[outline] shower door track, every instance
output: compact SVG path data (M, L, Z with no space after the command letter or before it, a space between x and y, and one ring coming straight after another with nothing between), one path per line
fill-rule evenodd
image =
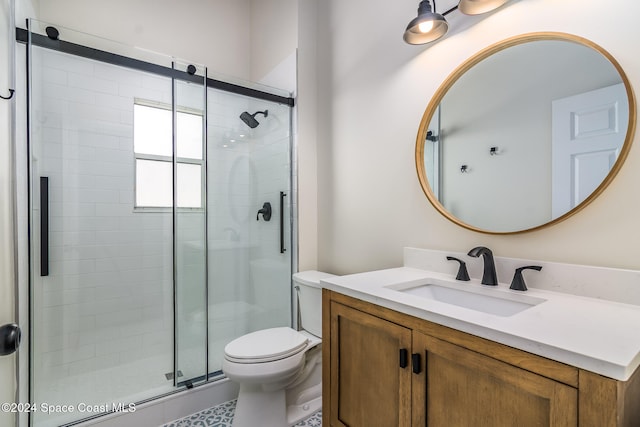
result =
M31 44L61 52L116 65L180 80L200 83L202 78L184 71L177 70L167 67L89 47L60 40L53 40L43 35L31 33ZM206 78L207 87L254 98L274 102L292 107L296 104L293 97L286 97L255 89L210 78ZM29 33L27 29L16 28L16 41L27 44L29 39Z

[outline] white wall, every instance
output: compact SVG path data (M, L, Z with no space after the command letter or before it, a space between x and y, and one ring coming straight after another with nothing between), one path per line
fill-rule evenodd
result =
M640 5L619 0L608 2L605 9L620 11L614 20L602 21L602 5L595 1L522 0L510 2L508 6L482 19L464 17L457 22L477 21L476 26L454 31L445 39L429 47L405 45L401 33L415 14L416 1L410 0L395 1L393 6L382 0L330 1L319 4L319 91L321 95L318 131L319 145L319 268L337 273L354 272L401 265L402 246L411 246L448 250L465 251L479 244L488 245L497 255L640 269L640 258L635 246L640 234L640 221L636 218L640 203L635 194L640 175L640 147L634 146L617 178L599 198L577 215L553 227L521 235L499 236L480 234L458 227L444 218L429 204L418 183L414 163L415 138L420 120L427 104L439 86L458 65L481 49L508 37L533 31L563 31L590 39L605 48L621 63L634 87L640 83L640 64L635 43L640 33L634 18L640 10ZM375 29L365 36L356 21Z
M285 59L294 52L297 46L298 18L298 0L251 0L250 5L251 16L250 47L251 81L259 81Z
M320 160L318 154L319 135L318 84L319 75L317 66L319 58L317 49L318 29L318 3L314 0L299 0L298 30L298 52L297 113L295 130L297 134L297 150L296 157L298 172L297 184L298 188L298 259L300 271L316 269L318 265L318 164Z
M249 32L250 18L249 0L191 0L178 2L170 0L116 0L107 2L100 0L46 0L38 2L40 20L164 54L171 55L208 66L211 74L216 73L246 80L250 78L250 65ZM21 22L17 26L25 26Z
M116 41L206 65L210 74L225 78L259 81L296 50L298 9L296 0L190 0L186 3L167 0L139 0L135 1L119 0L107 2L96 0L39 1L39 16L42 21L84 32ZM21 21L18 26L25 26Z

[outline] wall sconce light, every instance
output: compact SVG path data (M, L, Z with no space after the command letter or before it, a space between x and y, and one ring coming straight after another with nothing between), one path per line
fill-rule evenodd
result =
M415 45L428 43L437 40L446 34L449 26L445 18L446 15L456 10L468 15L476 15L486 13L496 9L510 0L460 0L457 5L441 14L436 13L436 5L435 0L433 0L433 10L431 6L431 0L422 0L419 4L417 17L410 21L404 33L403 39L406 43Z

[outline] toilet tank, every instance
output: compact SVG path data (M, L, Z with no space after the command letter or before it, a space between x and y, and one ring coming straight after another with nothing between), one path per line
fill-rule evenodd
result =
M327 273L312 270L300 272L293 274L293 282L297 292L298 300L298 308L301 320L301 328L318 337L322 336L322 292L319 280L331 277L335 277L335 275Z

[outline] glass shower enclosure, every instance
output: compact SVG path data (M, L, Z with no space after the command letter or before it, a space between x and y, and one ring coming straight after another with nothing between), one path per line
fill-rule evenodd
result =
M28 163L30 290L30 401L72 406L75 412L32 413L29 420L33 426L58 426L117 410L120 404L137 403L220 378L223 348L231 340L252 330L291 324L292 221L291 210L291 98L266 90L230 84L207 78L207 67L141 51L62 28L31 21L30 29L19 34L27 49L29 105ZM259 122L241 120L243 113Z

